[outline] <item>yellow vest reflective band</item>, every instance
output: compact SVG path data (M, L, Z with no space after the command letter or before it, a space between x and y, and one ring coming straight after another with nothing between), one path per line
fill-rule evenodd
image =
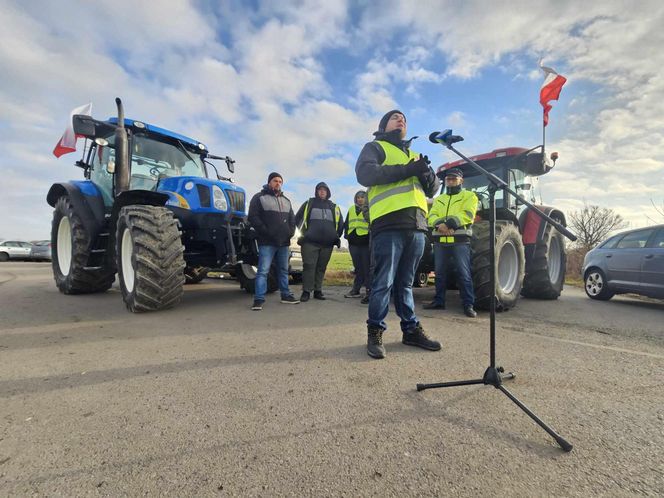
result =
M368 188L369 216L372 222L384 215L406 208L416 207L421 209L426 215L428 207L426 198L421 183L415 175L400 181L388 184L372 186ZM419 155L410 149L408 155L402 150L387 141L376 141L384 150L386 157L381 167L388 167L407 164L412 159L418 160Z
M308 227L310 201L306 202L303 220L302 232L306 231ZM338 230L341 216L341 212L339 207L335 204L334 215L334 220L335 230ZM317 209L312 210L312 215L315 210L316 214L316 219L324 219L323 216L320 216L321 209L315 208Z
M458 228L453 232L458 237L464 236L468 237L472 236L472 226L477 210L478 204L478 200L477 196L474 192L463 189L456 195L441 194L436 198L428 216L428 223L430 227L434 229L433 235L436 237L436 241L444 244L455 242L455 236L443 236L435 231L436 226L441 224L448 220L453 220Z
M369 224L364 218L361 210L357 215L355 205L353 205L349 208L347 217L348 223L348 234L352 234L354 230L358 236L366 236L369 232Z

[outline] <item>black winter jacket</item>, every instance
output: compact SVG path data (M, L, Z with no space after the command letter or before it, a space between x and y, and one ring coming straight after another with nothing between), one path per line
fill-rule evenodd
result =
M381 166L386 157L383 148L374 141L365 144L357 161L355 170L358 182L366 187L391 183L413 176L413 167L409 164L386 167ZM389 213L371 222L371 234L386 230L409 230L428 231L427 218L427 213L416 207L410 207ZM430 167L428 172L418 177L426 196L431 197L435 196L440 184L433 170ZM376 140L387 141L407 152L411 141L402 141L390 133L381 133L375 132Z
M295 217L297 227L303 228L304 222L304 214L307 204L309 205L307 217L307 225L306 230L303 230L303 237L301 242L317 244L323 247L331 247L338 243L343 232L344 223L343 216L339 210L339 223L336 227L334 221L335 221L334 214L337 208L336 204L330 201L331 193L328 186L324 182L320 182L315 188L314 197L305 202L298 211ZM324 200L317 197L316 192L321 187L326 189L328 193L327 198Z
M248 221L256 232L259 245L268 245L281 247L290 245L290 240L293 236L295 232L295 219L290 200L281 193L278 195L265 184L263 189L252 197L249 208Z

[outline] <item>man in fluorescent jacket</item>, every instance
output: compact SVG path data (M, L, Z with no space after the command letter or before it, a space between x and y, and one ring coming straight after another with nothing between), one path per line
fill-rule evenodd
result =
M470 263L470 241L472 234L472 225L477 211L478 199L475 193L462 188L463 180L463 173L461 169L453 168L445 173L446 192L437 197L429 213L428 220L429 225L433 230L436 292L432 302L424 305L424 309L445 309L445 296L447 284L447 275L450 265L450 261L453 257L456 263L458 285L460 292L465 316L475 317L474 304L474 294Z

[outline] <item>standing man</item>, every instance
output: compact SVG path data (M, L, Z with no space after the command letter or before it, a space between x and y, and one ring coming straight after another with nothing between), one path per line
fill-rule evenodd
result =
M427 229L427 196L434 196L439 184L427 158L410 150L411 139L405 140L407 130L405 117L401 111L393 110L382 116L374 141L365 144L357 161L356 174L358 182L368 188L369 214L371 222L371 248L374 267L368 313L368 332L367 351L370 356L378 359L386 357L381 334L387 329L384 320L388 313L391 292L393 291L395 310L401 321L402 343L435 351L442 349L440 343L427 337L415 314L412 288L415 272L423 253Z
M279 173L273 172L268 176L268 181L261 191L253 196L249 206L248 221L256 232L257 236L259 256L258 267L255 283L255 292L254 301L251 309L257 311L262 310L267 289L267 276L274 258L278 271L278 280L282 304L296 304L300 302L291 293L288 286L288 265L290 240L295 233L295 219L290 200L284 196L282 191L283 179Z
M371 284L370 275L369 219L368 204L366 200L366 191L360 190L354 195L354 204L349 208L344 227L345 235L349 245L349 251L354 265L355 275L353 285L350 292L343 296L347 298L358 298L362 297L360 290L364 286L366 290L366 298L370 295Z
M319 182L315 188L314 197L306 201L300 208L295 217L296 225L301 228L302 236L298 241L302 248L303 272L303 291L300 298L302 302L308 301L313 290L314 299L322 300L326 299L322 291L322 285L327 266L331 256L334 244L340 247L340 238L343 231L343 220L340 209L336 204L330 201L331 193L329 187L323 182Z
M474 309L474 294L470 264L470 241L472 234L472 226L478 206L478 198L474 192L462 189L463 179L462 169L454 168L446 171L445 176L446 192L436 198L429 214L429 225L433 228L435 268L435 296L432 302L424 305L423 309L445 309L445 296L447 284L447 273L450 267L450 261L453 257L456 265L458 285L463 304L464 314L469 317L474 318L477 314Z

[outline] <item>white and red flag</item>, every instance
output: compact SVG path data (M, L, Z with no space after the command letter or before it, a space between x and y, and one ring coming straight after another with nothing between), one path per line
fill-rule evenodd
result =
M543 108L543 125L547 126L549 119L548 114L552 107L549 102L553 100L558 100L562 88L567 80L564 76L560 75L551 68L544 66L540 62L540 67L545 73L545 78L540 91L540 102Z
M68 124L61 138L56 145L53 151L54 155L59 158L62 155L76 151L76 142L78 137L73 130L72 117L75 115L79 114L91 116L92 103L87 104L76 108L71 111Z

